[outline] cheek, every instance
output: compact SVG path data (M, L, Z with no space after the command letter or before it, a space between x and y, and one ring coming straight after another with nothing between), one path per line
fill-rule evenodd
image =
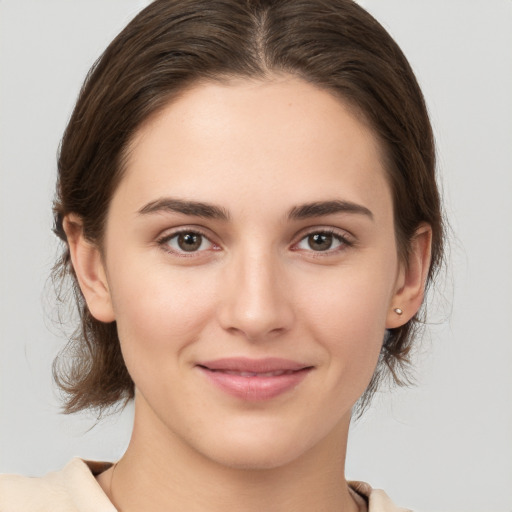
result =
M303 317L308 319L307 329L311 331L311 335L323 347L330 360L330 378L339 383L343 379L344 385L353 386L362 393L373 374L380 352L385 332L385 325L393 283L386 272L378 273L369 272L364 269L352 269L348 271L340 272L338 276L332 276L323 283L316 280L317 293L311 294L303 308Z
M178 352L197 340L211 316L214 295L214 287L211 281L189 273L177 271L165 266L154 266L150 269L139 267L133 262L123 263L117 266L111 280L115 285L111 290L113 304L119 336L124 356L128 367L150 365L153 373L156 367L155 362L166 354Z

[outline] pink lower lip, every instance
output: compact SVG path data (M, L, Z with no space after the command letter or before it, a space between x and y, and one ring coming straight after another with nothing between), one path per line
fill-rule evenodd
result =
M212 383L225 392L238 398L249 401L258 401L269 400L294 388L304 379L312 368L310 367L276 376L243 376L224 372L219 370L213 371L202 366L197 366L202 372Z

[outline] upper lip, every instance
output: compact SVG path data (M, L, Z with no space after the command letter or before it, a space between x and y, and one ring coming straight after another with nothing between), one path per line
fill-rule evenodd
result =
M224 358L208 361L198 363L198 366L204 367L210 370L219 371L232 371L239 372L262 373L281 371L296 371L312 367L309 365L291 360L280 358L269 358L255 359L243 357L233 357L229 358Z

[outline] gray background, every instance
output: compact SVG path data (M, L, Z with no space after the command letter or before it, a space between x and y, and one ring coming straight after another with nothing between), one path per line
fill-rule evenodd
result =
M432 321L418 353L418 384L415 388L380 394L373 409L352 429L346 476L385 488L397 503L432 512L512 512L512 336L510 332L512 313L512 168L512 2L508 0L423 0L367 0L361 1L389 30L406 53L424 90L436 132L446 207L455 235L451 244L451 271L432 299ZM147 2L140 0L0 0L0 288L0 471L38 475L61 467L73 456L106 460L120 457L130 434L131 408L93 428L94 419L85 415L70 417L60 416L58 397L51 383L51 360L65 341L50 320L54 311L47 279L58 246L50 232L57 146L82 81L90 65L126 22Z

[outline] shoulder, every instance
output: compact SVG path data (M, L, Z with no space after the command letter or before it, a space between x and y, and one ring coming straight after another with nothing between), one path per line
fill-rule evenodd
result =
M413 512L409 509L407 509L396 506L385 492L379 489L373 489L368 483L362 482L350 481L349 485L351 489L364 498L368 505L368 512Z
M115 512L115 509L96 481L95 474L108 467L105 463L87 463L77 458L71 461L65 468L59 471L49 473L42 477L28 477L17 475L0 475L0 512L110 512Z

